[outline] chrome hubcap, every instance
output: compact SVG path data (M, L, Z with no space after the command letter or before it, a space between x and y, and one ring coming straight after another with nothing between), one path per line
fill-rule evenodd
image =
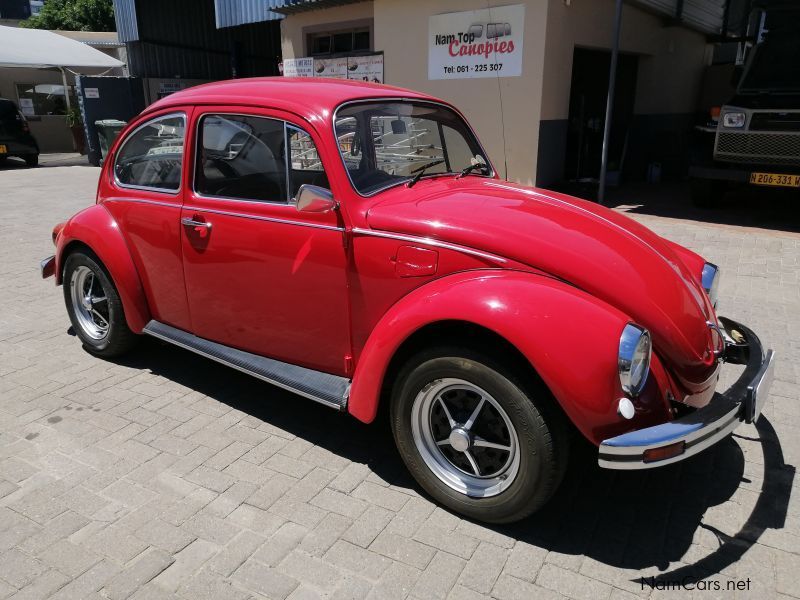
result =
M446 378L432 381L419 392L412 406L412 432L416 446L426 464L440 480L454 490L471 497L489 497L497 495L509 487L518 473L520 460L518 437L506 412L492 396L478 386L461 379Z
M75 316L82 331L89 337L96 340L102 340L108 335L109 325L109 317L107 296L100 280L89 267L81 265L73 271L70 282L70 292Z

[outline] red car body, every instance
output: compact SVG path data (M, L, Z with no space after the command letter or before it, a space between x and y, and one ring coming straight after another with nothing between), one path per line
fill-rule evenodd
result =
M46 267L60 282L64 256L76 245L88 246L105 264L119 292L130 331L141 333L151 319L239 350L350 380L346 410L364 423L374 420L393 360L414 337L438 327L476 327L505 340L532 365L575 427L593 444L676 420L676 404L695 409L707 406L714 397L724 340L712 301L702 281L706 260L621 214L586 201L501 180L497 177L425 177L412 187L402 184L372 195L361 195L352 185L338 148L333 116L342 105L362 100L409 99L450 105L416 92L371 84L277 78L214 83L185 90L158 101L127 126L111 149L100 176L96 203L57 228L55 261ZM304 213L291 204L252 203L202 196L192 190L197 122L206 113L242 113L281 119L308 132L317 148L339 210ZM113 173L114 156L130 132L149 120L178 111L187 114L186 147L179 193L170 194L118 186ZM620 414L619 400L626 397L618 376L619 332L632 321L649 330L653 345L649 376L630 419ZM194 227L182 224L182 218L202 224ZM758 356L758 367L771 362Z

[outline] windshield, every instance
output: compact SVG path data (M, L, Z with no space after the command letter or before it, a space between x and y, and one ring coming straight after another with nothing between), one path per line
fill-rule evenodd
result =
M481 147L464 120L451 109L433 103L401 101L385 102L374 101L350 105L336 113L335 127L339 148L353 186L361 195L368 195L412 179L424 169L424 177L460 172L476 162L486 164Z
M765 35L765 39L753 49L753 54L739 87L739 92L800 92L800 62L797 58L800 54L800 36L797 32L800 25L800 13L792 15L787 15L779 22L775 22Z

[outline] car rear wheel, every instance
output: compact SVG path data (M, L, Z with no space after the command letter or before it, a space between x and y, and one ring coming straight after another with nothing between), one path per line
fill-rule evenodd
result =
M448 508L472 518L493 523L505 523L522 519L543 506L556 490L563 476L568 454L567 434L561 415L553 408L550 393L539 384L523 385L516 375L489 358L465 348L443 348L420 355L410 361L399 375L393 389L391 407L391 425L400 454L413 476L428 493Z
M127 326L121 301L114 285L98 258L90 252L74 252L66 258L63 274L63 285L66 307L75 332L82 342L85 348L94 354L105 357L118 356L130 349L137 339Z
M33 155L26 155L24 158L25 162L28 167L34 167L38 166L39 161L39 157L38 153Z

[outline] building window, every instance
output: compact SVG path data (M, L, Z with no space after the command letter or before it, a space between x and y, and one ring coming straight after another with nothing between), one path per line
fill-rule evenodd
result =
M309 35L309 46L311 56L322 56L362 52L369 52L371 49L371 37L369 28L358 28L329 32L315 33Z
M55 84L38 84L16 83L16 89L20 108L24 115L29 116L54 115L65 115L67 107L63 85ZM68 87L72 106L78 106L78 102L73 85Z

